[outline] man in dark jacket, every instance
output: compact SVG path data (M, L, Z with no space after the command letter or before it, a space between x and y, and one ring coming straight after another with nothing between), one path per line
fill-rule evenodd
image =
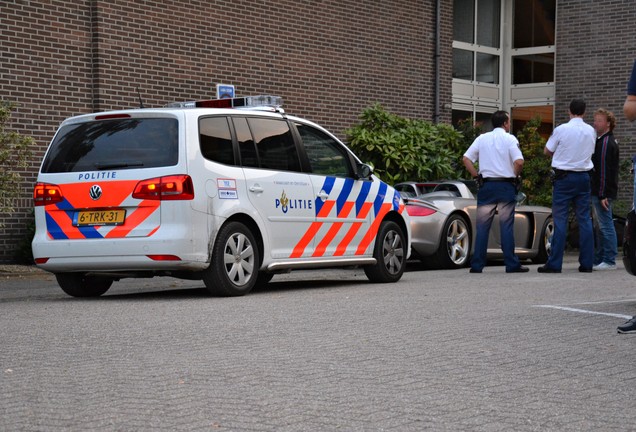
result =
M594 169L591 179L592 205L598 228L596 235L596 243L593 270L616 270L617 238L613 221L612 206L612 201L616 199L618 188L619 160L619 150L618 145L613 135L616 120L614 114L606 109L600 108L594 114L594 128L597 133L595 149L592 159Z

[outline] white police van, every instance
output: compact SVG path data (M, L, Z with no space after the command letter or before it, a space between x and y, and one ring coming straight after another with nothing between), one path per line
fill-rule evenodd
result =
M122 278L164 276L202 280L212 294L232 296L247 294L257 283L267 283L275 273L308 268L362 266L372 282L395 282L401 278L410 249L410 225L399 193L373 175L369 166L362 164L350 150L327 131L314 123L283 113L280 98L272 95L173 104L166 108L103 112L69 118L61 124L45 155L34 191L36 233L32 244L36 265L55 274L60 287L70 296L99 296L108 290L113 282Z

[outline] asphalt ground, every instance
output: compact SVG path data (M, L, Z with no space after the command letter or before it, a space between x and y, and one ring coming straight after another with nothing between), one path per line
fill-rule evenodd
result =
M454 431L636 431L636 404L631 400L636 380L636 335L618 335L615 328L636 312L636 279L623 270L579 274L575 255L567 255L562 274L538 274L534 264L528 274L506 274L502 265L488 266L481 275L468 274L468 270L424 271L413 263L398 284L369 284L361 270L300 271L276 276L267 287L240 298L209 298L201 282L161 278L120 281L101 299L71 299L58 288L53 277L35 269L0 273L0 431L152 431L156 430L293 431L337 430Z

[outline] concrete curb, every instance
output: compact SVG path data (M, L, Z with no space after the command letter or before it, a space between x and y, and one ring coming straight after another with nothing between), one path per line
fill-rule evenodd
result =
M4 264L0 264L0 278L13 278L29 276L44 275L49 273L41 269L40 269L34 265L22 265Z

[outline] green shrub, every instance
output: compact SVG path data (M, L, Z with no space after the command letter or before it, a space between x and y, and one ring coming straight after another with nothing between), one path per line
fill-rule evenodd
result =
M462 147L465 152L477 137L483 132L483 128L479 124L475 124L472 119L466 119L459 121L459 122L456 128L462 135Z
M0 100L0 214L4 214L9 215L15 211L15 199L20 196L20 185L21 177L18 170L26 168L30 152L29 147L33 145L34 141L31 137L24 136L12 131L7 131L6 128L12 112L17 107L14 103L2 100ZM0 228L2 224L0 221Z
M522 176L522 190L527 196L528 204L546 206L550 207L552 203L551 164L551 159L543 153L546 141L538 132L541 121L540 117L535 117L529 121L517 135L524 158L524 164Z
M461 160L464 151L463 144L463 136L451 126L442 124L435 125L428 121L404 118L388 112L379 103L363 110L360 118L361 122L345 132L351 149L364 161L373 165L375 174L390 184L412 180L461 179L465 174Z
M26 225L26 232L19 242L18 242L14 257L16 263L19 264L31 265L34 264L34 259L31 246L35 233L35 224L34 213L32 209Z

